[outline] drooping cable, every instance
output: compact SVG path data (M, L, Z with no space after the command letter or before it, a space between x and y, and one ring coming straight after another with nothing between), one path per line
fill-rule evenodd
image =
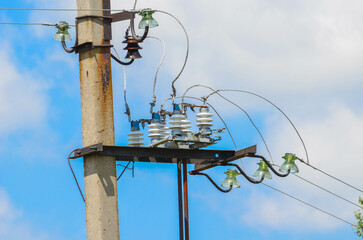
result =
M265 148L268 153L272 163L273 161L272 155L266 142L265 139L257 126L254 122L253 120L247 112L246 110L245 110L237 104L228 99L222 95L218 93L217 93L220 97L229 102L241 110L247 117L258 133L260 137L264 144ZM214 89L208 86L197 84L199 85L194 85L188 88L184 93L182 97L182 102L184 102L184 98L187 92L193 88L196 87L201 87L209 89L212 91L216 91ZM201 98L205 101L207 101L207 98L203 98L205 97Z
M358 207L363 209L363 207L347 199L324 188L308 180L296 174L291 174L306 182L326 192L330 194L347 202Z
M216 93L218 94L220 92L238 92L245 93L256 96L264 100L269 103L273 106L284 115L286 119L290 122L291 126L293 127L301 142L303 146L305 153L307 161L308 164L309 162L309 157L307 149L305 143L296 127L289 117L286 115L284 111L275 104L266 98L258 94L248 91L243 90L227 89L218 89L220 90L216 90L205 97L205 99L207 99L212 95Z
M85 203L85 198L80 187L76 176L73 170L70 160L71 155L76 151L80 149L76 149L74 150L69 154L68 158L68 162L70 169L72 173L77 186L80 194L81 194L83 200Z
M125 68L123 65L121 65L123 70L124 84L124 97L126 112L125 112L128 116L130 122L131 118L131 114L129 106L127 102L127 94L126 96L127 88L127 80ZM120 57L116 49L116 48L113 47L113 49L115 52L118 58L120 58Z
M358 191L362 193L363 193L363 191L360 189L340 179L328 173L327 173L324 171L308 163L307 163L301 159L299 158L297 158L299 161L312 168L315 170L316 170L331 178L336 180L337 181Z
M177 81L184 70L185 67L188 60L189 52L189 37L187 32L184 26L180 21L180 20L173 15L165 11L159 10L155 10L155 12L158 12L166 14L170 16L176 20L182 28L185 34L187 43L186 56L184 62L184 63L181 70L174 80L173 80L172 85L172 89L173 93L172 96L175 97L176 97L176 93L175 82Z
M284 115L285 117L290 123L294 129L298 136L303 146L306 156L307 160L306 163L303 159L299 158L298 159L298 160L310 167L334 179L354 189L363 193L363 191L360 189L330 174L329 174L322 170L314 166L309 163L309 156L304 142L299 132L289 117L276 105L272 102L266 98L258 94L251 92L242 90L226 89L222 89L220 90L216 90L205 97L202 99L207 99L212 95L219 92L223 91L240 92L250 94L258 97L266 101L272 105ZM196 86L203 86L201 85L193 85ZM190 87L188 90L191 89Z
M347 202L351 204L360 208L363 208L363 207L343 197L323 187L305 178L301 176L296 173L292 174L292 175L314 186L330 194ZM273 164L274 166L279 167L281 165Z
M359 228L361 228L357 226L357 225L343 219L335 215L313 205L300 199L289 194L271 186L264 183L260 183L263 184L265 186L270 188L282 194L298 201L306 205L319 211L337 219L350 225L354 227Z
M158 73L163 62L166 54L166 49L165 42L161 39L157 37L153 36L149 36L146 38L150 38L155 39L161 42L163 46L163 54L161 59L159 65L155 74L153 88L153 100L152 105L154 106L156 102L156 93L155 95L156 85L157 81Z
M121 174L118 176L117 181L121 178L124 172L128 169L128 170L132 170L134 168L129 169L131 168L128 168L129 164L133 161L129 161L126 166L120 165L122 164L117 164L117 165L125 167L124 168Z

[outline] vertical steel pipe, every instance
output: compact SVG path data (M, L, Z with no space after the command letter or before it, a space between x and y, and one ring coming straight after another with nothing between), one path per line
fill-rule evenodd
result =
M183 208L182 183L182 177L181 166L181 162L178 158L177 166L178 184L178 195L179 213L179 228L180 240L184 240L183 231L184 231L183 222Z
M188 175L187 168L187 163L186 159L183 159L183 177L184 195L184 211L185 229L185 240L189 240L189 218L188 201L188 180L187 173Z

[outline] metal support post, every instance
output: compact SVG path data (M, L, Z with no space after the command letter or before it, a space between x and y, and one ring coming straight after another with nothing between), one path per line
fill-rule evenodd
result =
M182 197L183 199L182 192L182 178L181 163L180 159L178 159L177 166L178 185L178 196L179 214L179 230L180 240L184 240L183 231L184 231L183 222L183 202Z
M183 159L183 177L184 195L184 211L185 229L185 240L189 240L189 218L188 199L188 180L187 163L186 159Z

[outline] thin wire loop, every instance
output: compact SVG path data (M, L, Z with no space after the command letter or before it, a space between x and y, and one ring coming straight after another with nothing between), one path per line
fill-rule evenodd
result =
M124 97L126 112L125 112L128 116L129 119L127 120L131 121L131 114L129 106L128 106L126 93L127 89L127 78L125 69L124 65L121 65L123 70L124 82ZM120 58L120 57L115 47L113 47L113 49L115 52L118 58Z
M265 139L259 129L250 116L246 110L245 110L237 104L233 102L227 98L222 95L218 93L217 93L220 97L232 104L241 110L247 117L258 133L260 137L264 144L265 148L268 153L272 163L273 161L272 155L266 142ZM182 98L182 102L184 102L184 100L186 93L195 87L201 87L209 89L212 91L216 91L214 89L208 86L197 84L199 85L194 85L188 88L184 93ZM201 98L205 101L207 101L207 98L203 98L205 97ZM242 163L242 160L241 161Z
M256 96L264 100L269 103L273 106L284 115L286 119L290 122L291 126L293 127L299 138L302 144L306 155L307 161L308 164L309 162L309 157L307 149L305 143L296 127L289 117L285 114L285 112L281 110L278 106L266 98L258 94L248 91L243 90L227 89L218 89L220 90L216 90L203 98L207 99L212 95L216 93L229 91L230 92L238 92L245 93Z
M173 79L172 86L173 95L171 96L176 97L176 93L175 82L177 81L184 70L185 67L188 60L189 52L189 45L190 45L189 41L189 37L187 32L185 28L178 18L177 18L173 15L165 11L159 10L155 10L155 12L158 12L166 14L170 16L176 20L182 28L184 32L186 37L187 43L186 55L184 63L181 70L174 80Z
M157 79L158 73L163 62L166 54L166 49L165 42L161 39L157 37L153 36L149 36L146 38L150 38L158 40L162 43L163 47L163 54L158 67L156 72L155 75L153 87L153 102L151 103L155 104L156 102L156 94L155 94Z

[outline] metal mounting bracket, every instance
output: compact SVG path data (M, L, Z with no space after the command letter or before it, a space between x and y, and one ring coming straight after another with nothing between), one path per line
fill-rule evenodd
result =
M206 169L244 157L247 153L256 153L256 146L254 146L237 151L229 150L212 150L188 149L166 148L136 147L112 146L106 146L101 143L95 145L89 146L75 151L74 156L70 158L73 159L95 154L106 156L111 156L115 157L117 161L130 161L141 162L164 163L177 163L179 159L186 159L187 164L196 164L196 171L200 171Z

